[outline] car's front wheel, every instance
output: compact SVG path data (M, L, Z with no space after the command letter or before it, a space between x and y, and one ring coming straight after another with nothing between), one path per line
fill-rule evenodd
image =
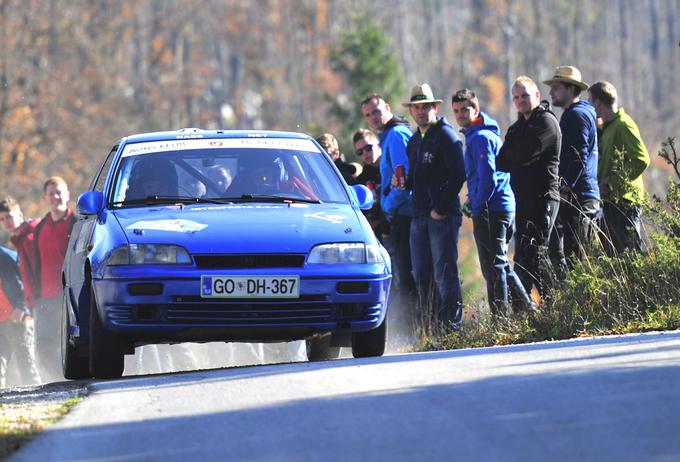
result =
M94 291L91 291L90 300L90 362L89 366L92 376L96 378L116 378L121 377L124 369L124 356L121 339L115 334L105 329L99 315L95 298Z
M386 340L387 322L384 320L378 328L372 330L361 332L356 332L352 334L352 354L354 358L371 357L382 356L385 350Z
M336 359L340 357L341 347L331 346L331 335L326 335L322 337L316 337L304 340L306 341L307 356L309 361L316 361Z
M63 374L66 379L85 379L91 377L87 357L81 357L79 353L79 347L71 343L69 335L69 330L68 307L66 297L64 293L61 324L61 350L62 368Z

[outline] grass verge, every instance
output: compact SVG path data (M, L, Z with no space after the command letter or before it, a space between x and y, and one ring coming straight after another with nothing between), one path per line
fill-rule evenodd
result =
M65 384L52 384L41 387L10 389L0 392L0 460L5 460L48 426L53 424L62 418L75 405L79 402L86 393L85 387L76 383L67 383Z

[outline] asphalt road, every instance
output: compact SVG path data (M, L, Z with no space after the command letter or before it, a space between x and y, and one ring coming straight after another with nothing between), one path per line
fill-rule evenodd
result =
M491 348L387 356L383 358L257 366L91 382L91 394L62 421L14 456L15 461L147 460L352 461L427 461L450 460L479 461L553 461L564 460L669 461L680 460L680 392L680 333L674 332Z

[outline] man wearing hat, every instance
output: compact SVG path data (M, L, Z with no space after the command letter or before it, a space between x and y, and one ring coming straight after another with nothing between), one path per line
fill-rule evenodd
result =
M432 90L427 83L413 86L409 102L404 103L418 127L409 141L407 148L410 169L406 181L406 188L412 190L413 204L413 216L410 235L411 257L418 294L420 316L424 315L429 291L430 281L433 275L439 296L435 322L446 328L457 330L462 319L462 296L457 264L458 253L457 248L459 230L462 222L459 193L466 178L462 142L452 125L443 117L437 117L437 111L442 100L434 98ZM392 184L397 185L395 177Z
M496 162L497 169L511 173L510 183L516 200L515 264L514 268L528 294L535 287L541 296L545 293L546 281L550 274L550 262L548 256L548 244L560 203L558 173L561 142L561 133L558 121L552 112L547 101L541 101L541 95L535 82L527 76L516 77L512 90L513 102L519 113L518 120L509 127L502 147Z
M556 68L553 77L542 82L550 86L550 93L552 104L565 110L560 119L560 127L562 134L562 144L560 152L559 173L561 203L550 243L550 251L557 274L563 277L568 266L574 258L583 259L587 245L592 237L594 221L599 213L600 207L600 197L597 179L598 155L598 144L595 108L587 101L580 99L580 93L589 86L582 81L580 71L574 66L561 66Z

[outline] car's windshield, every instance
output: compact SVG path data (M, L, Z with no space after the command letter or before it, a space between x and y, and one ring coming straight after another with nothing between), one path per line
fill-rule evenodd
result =
M349 201L342 182L336 174L328 157L309 140L293 139L198 139L164 142L153 142L130 144L126 146L117 170L111 200L117 206L179 201L243 201L264 200L279 201L289 199L294 201L342 203Z

